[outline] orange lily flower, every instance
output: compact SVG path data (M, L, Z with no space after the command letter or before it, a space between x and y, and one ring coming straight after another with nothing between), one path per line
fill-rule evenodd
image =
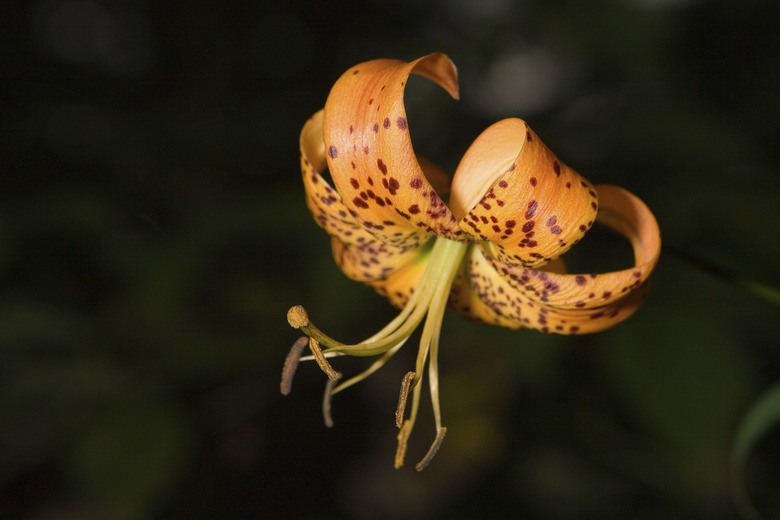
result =
M314 359L329 377L323 406L326 422L330 426L330 397L375 372L397 351L425 318L415 369L403 378L396 418L399 431L395 466L401 466L417 413L426 361L437 438L416 469L422 470L436 453L446 432L439 407L438 362L439 338L445 307L474 320L516 329L527 328L558 334L581 334L605 330L632 315L648 293L649 279L660 255L660 233L654 216L642 201L619 186L594 186L558 159L522 119L505 119L489 127L470 145L449 184L447 176L433 164L414 155L402 96L409 74L418 74L435 82L458 99L457 69L445 54L435 53L410 62L377 59L350 68L334 85L324 107L305 124L300 135L300 157L307 204L317 223L330 234L335 262L349 278L368 284L402 311L397 318L373 336L358 344L345 344L332 339L315 327L302 307L296 305L288 313L288 322L306 335L295 344L286 360L281 391L289 394L292 376L300 359ZM629 239L636 259L633 268L602 274L567 274L560 256L579 241L597 220ZM339 355L380 356L366 371L337 385L341 377L327 359ZM406 402L411 393L411 411L406 419ZM307 343L313 355L300 358ZM328 169L334 186L321 175Z

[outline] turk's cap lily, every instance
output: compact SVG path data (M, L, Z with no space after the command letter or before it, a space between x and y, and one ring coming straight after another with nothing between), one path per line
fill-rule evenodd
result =
M418 467L427 465L447 430L442 427L439 407L437 356L441 321L446 307L474 320L511 328L531 328L546 332L568 334L597 332L613 326L633 314L648 294L649 280L660 253L660 233L654 216L639 198L616 185L595 186L557 158L522 119L502 119L485 130L466 151L451 180L438 166L415 155L402 96L410 73L425 76L458 99L457 71L447 56L437 52L413 61L377 60L362 63L346 71L334 85L324 107L305 123L300 136L300 159L307 204L317 223L331 235L332 252L338 265L349 278L368 284L402 311L399 316L377 334L360 343L346 346L316 329L301 306L291 309L287 319L310 338L296 343L284 371L287 383L306 343L330 380L326 397L329 421L329 396L367 377L396 352L425 317L417 364L403 381L396 422L401 430L396 465L401 465L419 402L422 375L427 361L437 434L432 450ZM607 273L568 274L561 255L577 244L596 221L627 237L634 251L634 267ZM381 357L363 373L337 386L340 377L326 358L343 354ZM403 420L408 392L413 392L411 418ZM323 175L328 170L333 186Z

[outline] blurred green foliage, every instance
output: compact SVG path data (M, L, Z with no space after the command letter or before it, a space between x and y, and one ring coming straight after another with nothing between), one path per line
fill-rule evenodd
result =
M1 4L0 162L4 178L0 198L0 515L4 518L430 518L737 518L729 492L731 446L740 420L758 396L780 378L778 307L688 261L696 257L771 287L778 287L779 161L780 9L774 1L681 0L350 2L141 3L91 0L40 0ZM364 384L334 399L335 428L323 428L319 406L324 379L314 365L301 365L291 397L278 395L281 364L296 335L285 323L286 308L301 303L331 335L351 341L370 335L394 314L373 292L346 279L332 263L328 238L308 216L298 175L297 135L306 118L323 105L331 84L349 65L379 57L411 59L435 50L448 52L460 69L461 102L420 82L411 83L407 101L416 150L452 170L470 141L497 118L523 116L558 155L595 183L622 184L645 200L658 217L666 247L647 303L630 321L600 335L568 338L496 329L446 316L440 357L444 422L450 431L436 460L424 473L392 469L393 417L399 381L414 360L410 348ZM747 491L766 516L778 516L778 435L770 430L744 457ZM408 457L422 456L434 434L425 406ZM600 270L617 260L592 256L586 240L573 264ZM339 360L338 369L351 374L365 365L360 360Z

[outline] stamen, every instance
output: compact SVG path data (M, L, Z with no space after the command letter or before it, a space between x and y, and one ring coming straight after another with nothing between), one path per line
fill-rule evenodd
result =
M419 472L426 468L430 463L440 448L447 431L446 427L441 427L437 430L437 434L434 442L425 456L414 468Z
M327 427L332 426L331 401L333 395L364 379L384 365L403 345L421 322L425 320L414 371L407 372L402 381L395 417L398 428L398 445L395 456L395 468L403 466L409 438L413 429L419 409L423 378L426 366L431 377L430 387L436 430L436 439L423 460L416 466L419 471L426 467L439 449L446 431L441 425L441 412L439 404L438 359L439 334L452 283L456 276L469 246L468 242L457 242L439 236L434 242L429 254L425 271L419 283L399 314L390 323L377 333L362 342L355 344L343 344L326 335L311 322L305 309L301 306L294 306L288 312L288 323L308 336L312 356L301 357L300 349L290 354L283 373L282 392L289 392L293 373L299 361L313 359L329 378L323 398L323 416ZM335 371L326 359L338 355L367 356L380 356L368 369L338 384L342 374ZM411 408L405 420L407 404L411 397Z
M309 346L315 359L315 360L320 367L326 374L331 381L339 380L340 376L332 367L326 359L319 347L319 342L315 338L311 337L309 340Z
M395 456L394 468L397 469L403 466L409 436L411 429L411 421L406 419L397 436L398 445Z
M309 338L305 336L302 336L294 343L286 358L284 363L280 387L282 395L290 395L293 378L300 360L303 349L307 346Z
M337 381L342 377L342 373L336 373L337 377L336 379L330 379L327 381L323 398L322 408L324 421L326 427L331 428L334 424L331 414L331 403L332 391Z
M410 389L416 373L410 370L404 377L402 381L398 404L395 416L396 418L396 425L399 429L404 425L404 414Z

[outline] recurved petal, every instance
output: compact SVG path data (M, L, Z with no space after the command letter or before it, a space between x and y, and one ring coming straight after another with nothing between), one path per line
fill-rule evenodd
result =
M337 264L344 273L351 279L365 283L373 288L381 295L388 298L393 305L401 307L419 284L427 263L429 248L424 245L416 248L401 248L377 241L373 244L359 246L346 243L332 236L332 251Z
M403 99L404 90L409 74L413 73L428 77L457 98L457 75L454 65L444 54L435 53L409 63L395 60L378 60L366 62L349 69L334 85L326 102L324 120L324 147L333 182L347 206L362 225L383 242L402 247L415 247L434 234L456 239L463 235L450 211L426 178L412 147Z
M319 110L307 121L301 132L299 141L301 169L306 195L306 202L316 222L331 235L336 236L346 243L360 245L369 245L377 242L376 238L369 233L350 212L337 191L330 186L320 172L324 172L327 167L325 156L325 149L322 138L322 130L323 110Z
M529 328L544 332L562 334L579 334L597 332L610 328L633 314L645 299L649 288L648 281L636 287L622 298L596 308L585 308L563 309L550 304L533 300L497 272L494 267L479 248L475 247L471 251L465 267L465 275L457 280L452 292L451 308L463 316L479 321L511 328Z
M630 241L634 251L635 267L603 274L567 274L562 270L532 270L505 264L487 255L485 251L475 247L470 253L466 267L467 277L472 289L458 287L453 291L472 296L471 300L461 297L457 311L480 320L512 327L529 327L545 332L568 333L586 333L604 330L629 317L643 302L649 288L649 280L660 254L660 233L656 220L645 204L630 192L615 186L602 185L597 187L601 204L598 221L614 229ZM475 303L474 298L481 300L482 306Z
M597 308L625 298L649 279L660 255L660 232L654 216L642 201L626 190L616 186L602 185L597 187L601 205L596 221L614 229L630 241L634 252L635 266L627 269L601 274L564 274L520 268L508 265L492 258L487 258L496 270L516 289L532 300L541 303L545 303L561 309L584 309Z
M579 241L595 220L598 204L598 195L589 182L559 160L542 142L523 120L517 119L506 119L491 126L480 135L466 152L453 178L450 206L462 229L472 237L489 243L483 245L493 257L507 264L530 268L543 266L562 254Z

